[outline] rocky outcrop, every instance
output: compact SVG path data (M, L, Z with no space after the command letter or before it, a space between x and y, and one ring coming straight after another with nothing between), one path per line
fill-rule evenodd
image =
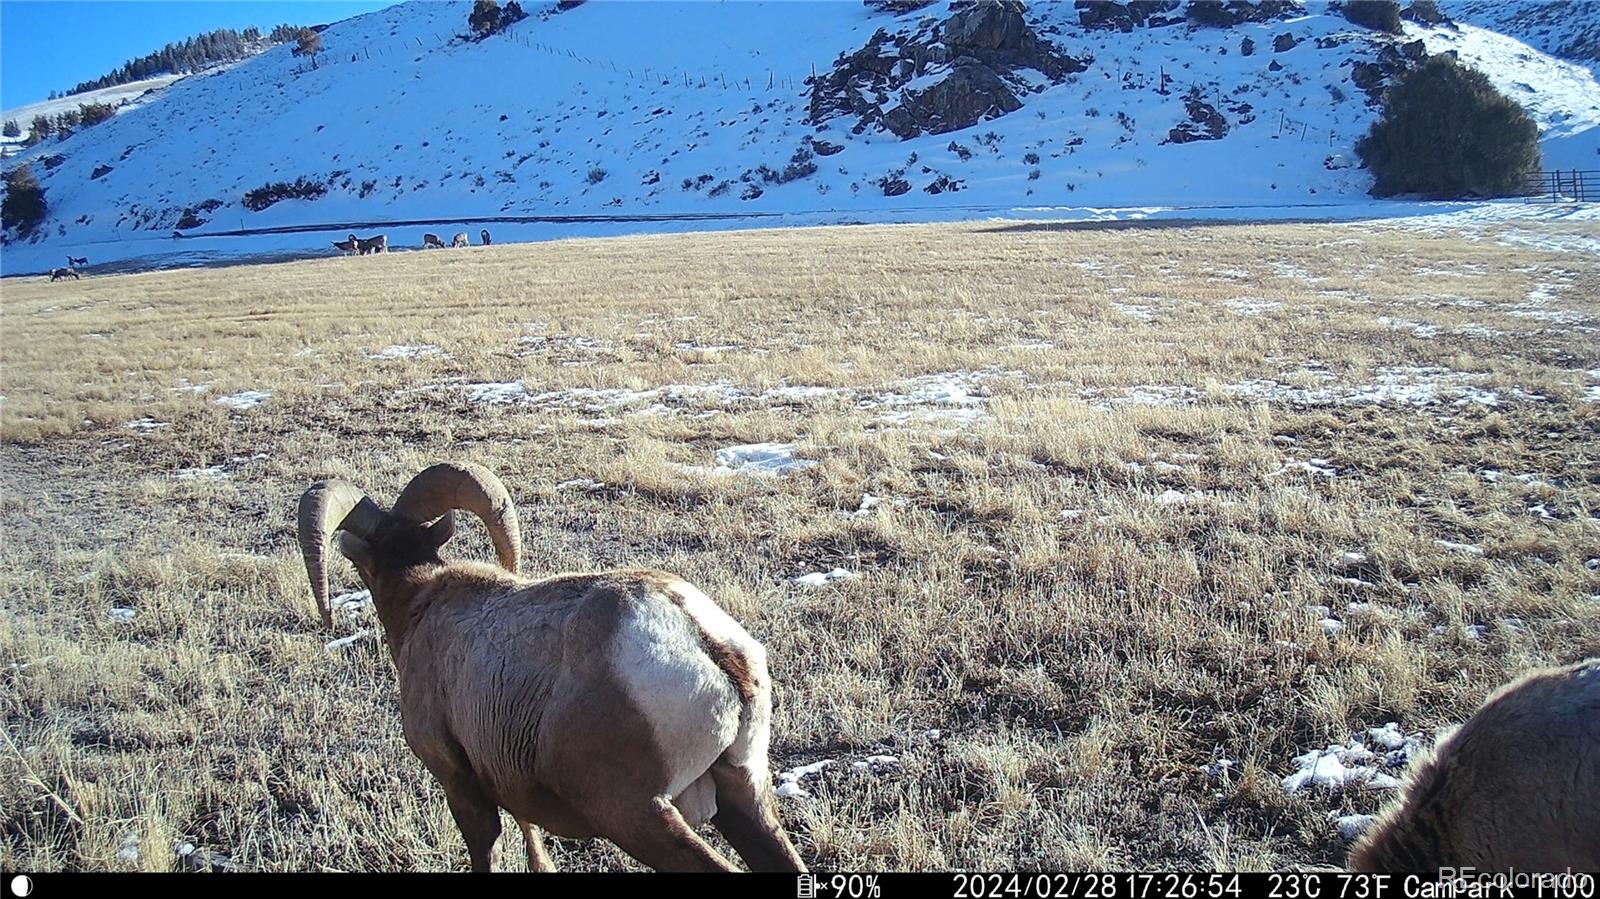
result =
M1355 86L1369 93L1380 90L1386 86L1386 75L1383 69L1378 64L1369 62L1357 62L1352 65L1351 79Z
M1401 12L1401 18L1415 23L1430 26L1439 26L1453 24L1450 19L1439 10L1434 0L1417 0Z
M1013 0L987 0L963 5L941 22L925 20L909 33L892 34L879 28L859 51L841 56L830 73L812 79L808 121L816 125L844 115L856 120L850 130L858 134L870 128L887 130L904 139L927 133L942 133L967 127L1020 108L1019 92L1042 89L1012 74L1018 69L1034 69L1056 83L1088 67L1088 61L1067 56L1038 34L1025 18L1022 4Z
M1247 23L1268 22L1305 13L1301 3L1282 0L1263 0L1259 2L1245 2L1238 0L1224 3L1220 0L1191 0L1185 10L1187 20L1192 26L1228 28Z
M1285 32L1275 36L1273 43L1273 48L1275 53L1281 53L1294 48L1299 42L1291 32Z
M1019 50L1024 43L1036 39L1032 31L1023 18L1019 4L995 2L975 5L953 15L945 22L944 39L950 47L971 50Z
M932 5L938 0L864 0L865 6L874 11L886 13L897 16L920 10Z
M1361 61L1353 62L1351 72L1352 83L1367 94L1370 103L1377 103L1381 98L1382 94L1395 79L1419 66L1427 57L1425 46L1421 39L1405 43L1386 43L1381 46L1375 61L1367 62Z
M1021 102L993 69L978 62L962 59L948 76L925 90L906 90L902 92L900 104L882 115L882 126L903 140L924 133L939 134L962 129L1021 108Z
M1079 15L1079 23L1084 29L1113 30L1127 33L1138 27L1157 27L1181 23L1185 20L1182 14L1168 15L1176 12L1180 5L1178 0L1133 0L1129 2L1109 2L1105 0L1077 0L1074 5Z
M1204 101L1202 93L1197 86L1190 89L1184 100L1189 120L1171 129L1165 143L1184 143L1198 141L1222 139L1229 131L1229 126L1226 118L1212 105Z

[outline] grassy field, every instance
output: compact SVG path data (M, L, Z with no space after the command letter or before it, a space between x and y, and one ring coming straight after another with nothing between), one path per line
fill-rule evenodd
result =
M436 459L472 459L504 477L522 513L530 572L655 565L696 581L768 645L776 684L775 769L833 760L781 806L800 853L817 869L1268 867L1343 861L1336 817L1373 811L1389 793L1360 787L1284 789L1298 757L1394 722L1425 744L1516 672L1600 652L1600 226L1537 225L1459 233L1369 225L1092 228L986 223L751 232L564 242L85 279L5 281L0 309L0 522L0 868L168 870L200 860L268 870L462 870L467 857L438 788L402 742L393 672L370 607L340 611L335 634L320 629L293 540L293 503L314 479L340 475L389 503L410 476ZM719 449L789 443L798 467L767 473L717 464ZM610 844L553 842L564 870L632 867ZM475 523L448 550L489 558ZM522 869L514 827L502 844L505 867ZM359 589L353 568L338 560L335 591ZM838 568L849 574L814 588L793 579Z

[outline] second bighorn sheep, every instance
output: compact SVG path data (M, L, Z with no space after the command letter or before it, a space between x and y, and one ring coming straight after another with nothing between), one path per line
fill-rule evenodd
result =
M434 248L444 248L445 246L441 239L435 234L426 232L423 236L423 249Z
M764 648L705 594L675 575L641 570L559 575L537 580L518 575L521 530L507 489L491 472L477 465L443 463L420 472L387 512L357 488L338 479L314 484L299 500L299 538L309 579L325 626L331 623L325 556L329 536L340 530L339 550L354 563L371 596L399 675L401 715L406 742L441 784L476 871L491 870L500 831L499 807L510 812L522 828L531 870L553 870L537 826L568 839L605 836L642 863L663 870L734 870L729 861L692 829L710 819L753 870L802 871L805 867L779 823L768 765L771 695ZM452 537L455 509L473 512L486 525L501 566L441 560L439 549Z
M358 251L360 240L355 234L351 233L345 241L331 241L332 245L336 248L347 254L353 255Z
M1600 870L1600 657L1559 668L1534 671L1495 691L1466 723L1443 740L1426 760L1414 767L1400 796L1350 850L1349 865L1355 871L1436 871L1441 868L1533 871Z
M482 229L480 233L482 245L487 246L491 244L490 232L486 229Z
M452 247L458 248L471 246L467 232L459 232L453 238Z
M357 249L362 256L371 253L387 253L387 238L384 233L370 238L362 239L351 236L356 242Z

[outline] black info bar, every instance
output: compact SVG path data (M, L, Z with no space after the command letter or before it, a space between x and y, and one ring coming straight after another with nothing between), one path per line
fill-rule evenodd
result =
M476 898L498 895L525 897L534 889L541 896L668 896L721 897L791 899L1121 899L1498 899L1595 899L1597 875L1593 873L1482 872L1471 869L1446 869L1435 872L1411 874L1358 874L1339 872L1243 873L1131 872L1099 873L906 873L884 872L732 875L708 874L549 873L533 875L340 873L104 874L8 872L3 875L3 899L50 899L113 894L126 889L155 891L152 895L239 899L257 895L309 899L316 896L387 890L449 896L468 890Z

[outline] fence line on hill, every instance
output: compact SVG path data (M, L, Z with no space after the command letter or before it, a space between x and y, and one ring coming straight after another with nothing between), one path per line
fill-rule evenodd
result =
M526 36L503 33L493 37L556 58L567 59L606 71L640 85L679 86L700 90L742 91L747 94L781 92L788 94L804 90L808 78L816 76L815 65L809 74L797 76L767 67L757 72L732 73L720 68L704 71L674 67L660 68L652 66L632 65L609 58L581 54L571 49L545 43ZM382 44L364 44L354 50L325 50L307 57L292 70L292 74L301 75L327 67L359 63L426 49L421 37L413 36L411 40ZM439 47L460 39L465 35L432 33Z

